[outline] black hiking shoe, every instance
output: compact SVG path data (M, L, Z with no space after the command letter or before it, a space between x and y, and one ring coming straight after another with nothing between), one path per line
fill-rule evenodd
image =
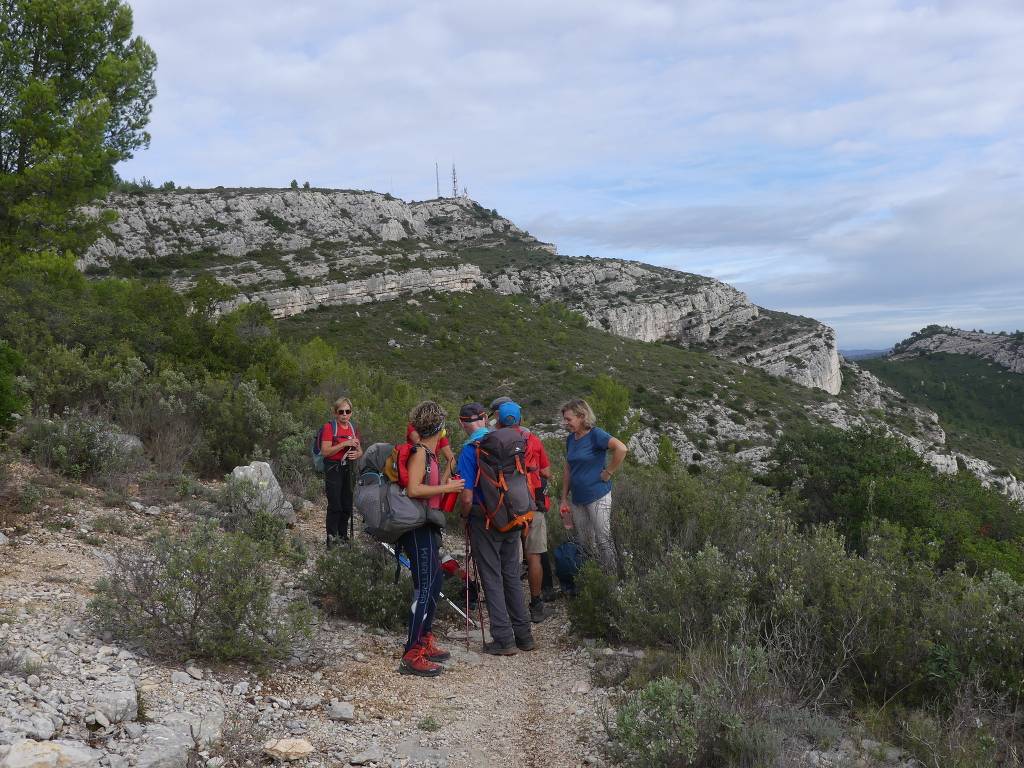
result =
M539 597L532 599L529 605L529 610L532 623L539 623L545 620L547 616L543 600Z
M525 652L532 651L536 648L536 644L532 634L522 638L517 638L515 642L518 649Z
M499 641L495 640L488 643L484 643L483 648L484 653L500 656L509 656L518 654L516 644L510 643L502 643Z

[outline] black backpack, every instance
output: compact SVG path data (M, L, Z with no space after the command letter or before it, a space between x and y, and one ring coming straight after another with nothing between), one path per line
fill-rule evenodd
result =
M504 533L520 527L527 528L532 521L535 507L534 501L528 485L525 467L526 437L520 430L512 428L499 428L489 432L475 443L477 458L477 476L474 485L481 493L487 528L493 527L498 531Z

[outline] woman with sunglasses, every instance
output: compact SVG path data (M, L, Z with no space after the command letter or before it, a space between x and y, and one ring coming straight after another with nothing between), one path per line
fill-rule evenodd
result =
M353 478L355 470L355 461L362 455L360 434L351 419L353 410L352 403L348 398L342 397L335 401L333 408L334 419L324 425L321 431L321 452L324 459L327 505L326 524L328 549L337 541L347 539L353 508Z

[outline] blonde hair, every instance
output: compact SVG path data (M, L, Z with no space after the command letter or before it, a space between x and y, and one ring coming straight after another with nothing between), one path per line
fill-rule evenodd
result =
M443 407L433 401L428 400L418 404L410 411L409 419L415 429L421 437L429 437L439 433L443 427L447 414Z
M333 404L332 410L337 410L337 408L343 404L347 405L351 409L353 408L352 401L347 397L339 397Z
M570 412L574 415L583 419L584 425L587 429L593 428L596 423L596 417L591 407L585 400L579 398L575 398L568 401L561 406L560 413L564 415L566 412Z

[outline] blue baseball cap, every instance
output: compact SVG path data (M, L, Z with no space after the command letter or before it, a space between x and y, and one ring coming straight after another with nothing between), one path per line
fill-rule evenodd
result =
M498 411L498 420L500 424L507 425L513 425L518 424L521 420L521 408L517 403L510 401L500 405Z

